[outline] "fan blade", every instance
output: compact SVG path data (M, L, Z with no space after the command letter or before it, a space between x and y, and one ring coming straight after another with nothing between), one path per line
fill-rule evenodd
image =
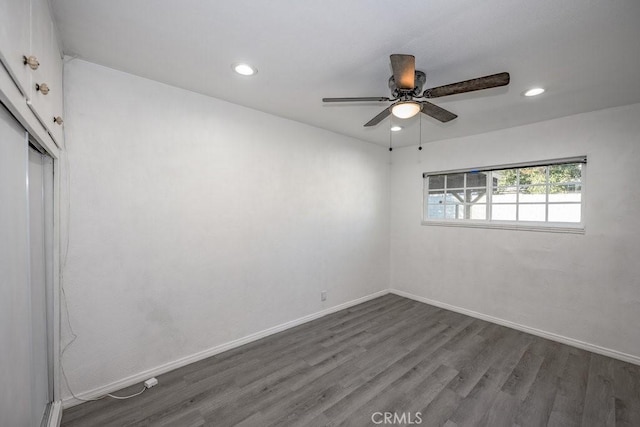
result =
M506 72L496 74L464 81L447 85L437 87L425 90L422 97L429 98L434 98L456 94L475 91L508 85L510 80L510 75Z
M457 115L438 106L429 102L425 101L421 101L420 103L422 106L421 112L425 114L438 120L445 123L457 118Z
M390 57L395 84L398 89L402 89L413 90L415 86L415 58L413 55L393 54Z
M386 97L351 97L349 98L323 98L322 101L325 102L368 102L377 102L390 101L390 99Z
M384 110L364 125L365 127L369 127L374 126L380 123L380 122L391 114L391 108L387 108Z

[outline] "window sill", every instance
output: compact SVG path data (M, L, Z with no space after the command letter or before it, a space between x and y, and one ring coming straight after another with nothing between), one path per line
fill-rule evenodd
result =
M471 221L439 220L423 220L420 224L427 226L458 227L471 228L494 229L542 232L573 234L585 234L585 228L583 224L568 225L558 223L532 224L505 222Z

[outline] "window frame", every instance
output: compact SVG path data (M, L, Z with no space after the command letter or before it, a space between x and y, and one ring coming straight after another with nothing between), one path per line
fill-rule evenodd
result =
M423 176L422 225L430 226L481 228L548 232L581 234L585 234L585 205L587 165L587 155L580 156L519 163L507 164L475 168L425 172ZM492 198L494 186L491 174L488 174L486 185L487 191L486 208L486 219L475 219L443 218L431 219L427 218L429 187L427 178L439 175L445 175L487 172L510 169L519 169L531 167L546 167L547 179L544 184L547 188L545 195L545 218L548 218L549 202L549 189L550 185L548 175L550 166L572 163L582 163L580 184L581 188L580 215L580 222L571 223L567 222L532 221L514 220L495 220L491 219L493 203ZM515 203L516 209L516 219L518 214L520 203ZM518 187L516 187L516 198L519 194ZM445 186L442 191L447 191Z

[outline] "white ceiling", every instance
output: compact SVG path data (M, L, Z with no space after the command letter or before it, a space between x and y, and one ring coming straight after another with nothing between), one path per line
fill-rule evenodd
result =
M373 129L362 126L389 103L322 104L321 97L389 96L387 81L391 74L389 55L396 52L416 55L416 68L427 73L426 88L504 71L511 73L511 86L433 100L437 104L460 116L445 125L423 115L422 142L474 134L583 112L640 102L640 4L639 0L405 0L401 2L389 0L253 0L108 0L50 0L65 52L99 64L382 145L389 145L389 119ZM394 147L418 144L420 119L401 120L404 131L392 134ZM259 73L250 79L232 73L231 63L246 61L258 67ZM536 98L524 98L521 93L532 86L544 86L548 92Z

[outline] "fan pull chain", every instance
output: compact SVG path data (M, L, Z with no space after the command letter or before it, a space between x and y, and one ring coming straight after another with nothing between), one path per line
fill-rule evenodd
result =
M419 121L420 119L419 128L419 145L418 150L422 150L422 116L420 113L420 116Z
M392 124L392 120L389 120L389 149L390 153L393 149L392 148L392 136L393 132L391 130Z

